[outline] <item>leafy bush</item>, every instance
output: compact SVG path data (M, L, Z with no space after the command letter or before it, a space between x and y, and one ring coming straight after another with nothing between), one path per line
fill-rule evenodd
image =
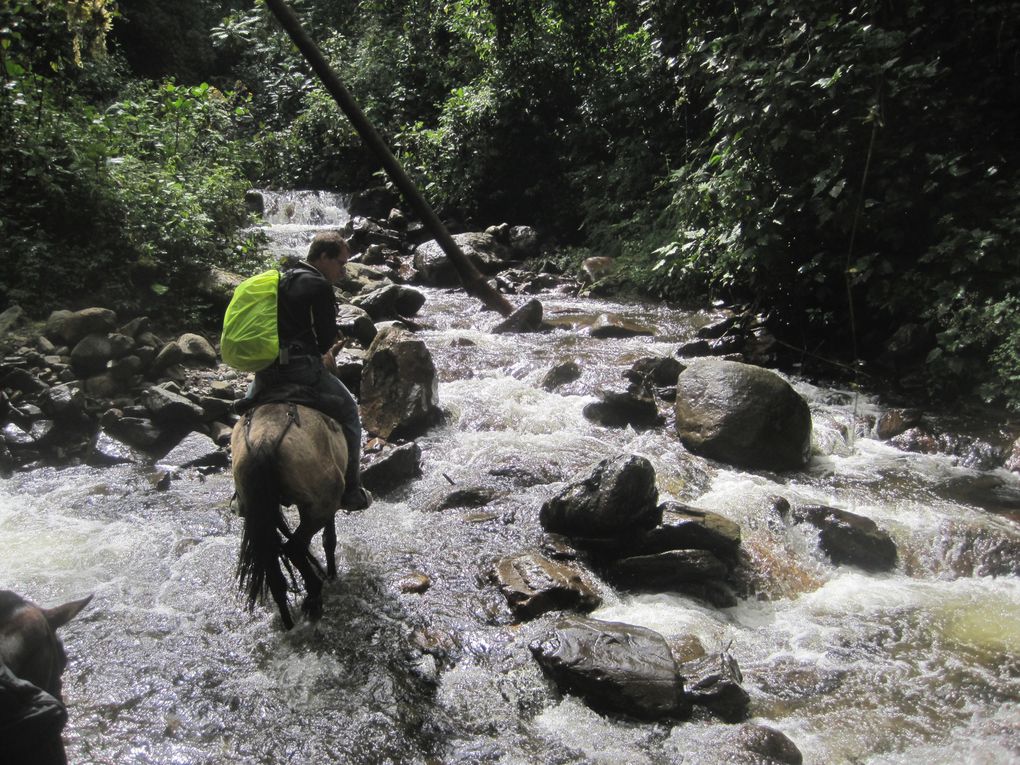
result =
M55 34L50 58L39 47L23 48L25 40L39 39L52 19L39 10L26 18L41 25L37 28L22 27L6 41L4 105L0 137L0 235L9 251L1 263L4 298L34 310L102 301L130 310L186 309L199 267L227 265L255 245L240 228L245 221L244 194L255 171L244 145L235 137L249 118L244 102L204 84L184 89L173 84L115 82L116 71L104 57L85 59L60 78L51 77L65 41ZM93 102L90 96L124 88L114 103ZM38 6L51 9L60 4L52 3Z

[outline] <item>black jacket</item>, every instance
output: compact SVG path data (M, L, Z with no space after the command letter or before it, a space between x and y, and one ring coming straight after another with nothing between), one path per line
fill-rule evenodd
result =
M301 263L282 275L278 291L278 327L281 350L286 348L290 355L322 355L333 345L337 336L336 320L337 304L332 285L312 265Z

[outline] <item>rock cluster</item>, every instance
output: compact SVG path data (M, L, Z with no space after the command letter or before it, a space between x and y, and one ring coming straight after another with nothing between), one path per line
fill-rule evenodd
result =
M547 547L554 556L583 559L586 563L558 561L532 550L498 560L492 576L517 619L529 619L550 611L591 611L601 603L595 577L586 566L617 586L630 589L684 592L720 606L734 605L734 597L725 583L740 547L740 527L719 515L671 502L659 503L654 469L645 457L624 454L601 461L588 474L579 476L542 505L538 518L550 538ZM686 665L677 661L663 636L649 629L564 614L544 636L531 642L532 654L563 691L579 694L596 709L648 719L687 718L696 704L729 722L747 718L750 698L741 686L741 674L734 658L725 652Z
M30 467L41 462L108 464L141 459L152 454L175 466L224 464L217 442L223 444L230 425L230 404L237 393L227 380L215 380L216 350L206 337L188 332L168 341L151 332L149 320L143 316L121 324L113 310L97 307L77 311L55 310L42 327L28 325L16 331L16 345L0 364L0 414L3 424L0 465L6 469ZM184 450L175 448L188 433L196 434Z

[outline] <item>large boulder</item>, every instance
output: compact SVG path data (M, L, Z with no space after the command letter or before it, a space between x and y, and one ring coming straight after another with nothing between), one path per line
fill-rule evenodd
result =
M741 542L740 525L716 513L676 502L667 502L662 504L662 521L658 526L643 533L634 543L632 552L640 551L645 554L652 554L674 550L697 549L710 551L723 558L730 559L738 553Z
M639 392L602 390L598 394L601 400L586 405L582 412L584 418L606 427L632 427L639 430L655 427L661 423L661 418L655 401L643 391Z
M176 342L182 352L181 361L190 366L213 368L217 366L217 354L211 343L205 338L200 335L192 333L187 333L180 336Z
M654 468L648 460L636 455L621 455L600 461L590 474L574 481L556 496L546 501L540 511L540 523L549 532L575 537L606 537L613 538L633 533L637 529L654 527L661 521L661 512L657 504L658 491L656 487Z
M833 563L854 565L869 571L886 571L895 567L897 560L897 548L888 533L878 527L873 520L844 510L822 506L798 506L790 512L795 523L807 523L819 529L819 545Z
M689 550L673 550L652 554L631 556L615 562L609 570L613 579L630 587L658 589L670 589L682 584L722 579L728 572L728 568L712 551L691 549Z
M353 305L364 310L374 321L391 320L414 315L419 311L426 301L425 294L415 289L402 285L391 284L357 297L352 300Z
M371 491L381 494L394 490L421 475L421 450L417 443L411 442L387 449L369 465L362 469L361 477L363 486Z
M677 432L685 446L693 452L740 467L755 469L788 470L804 467L810 455L811 417L807 403L787 382L773 372L746 364L714 359L703 359L690 364L678 377L675 407Z
M52 312L47 321L44 332L47 337L56 342L72 347L89 334L104 334L114 330L117 323L117 318L114 311L103 308L96 307L74 312L60 310Z
M644 719L683 718L689 716L690 706L683 694L683 680L664 636L647 628L574 616L560 619L547 635L530 643L530 648L539 663L564 691L578 694L597 710L621 713Z
M686 696L693 703L705 707L726 722L741 722L749 717L750 697L741 685L742 677L738 663L728 652L725 651L682 665L682 670L686 677Z
M99 374L105 370L109 361L113 360L114 354L112 343L106 334L92 333L84 337L75 344L70 355L71 363L75 372L83 377Z
M509 266L510 249L498 243L492 235L487 233L471 232L455 235L453 239L465 255L483 275L492 275ZM459 285L459 278L453 264L446 256L437 240L433 239L418 246L414 253L414 266L422 282L428 285L446 287Z
M442 413L438 404L438 381L436 369L430 353L424 342L397 326L389 326L381 329L369 348L361 383L361 400L362 420L365 430L385 439L412 438L421 434L441 419Z
M501 559L495 566L494 576L515 615L519 618L532 618L553 610L575 609L589 611L599 606L602 600L595 592L592 584L580 569L550 560L536 552L528 552Z

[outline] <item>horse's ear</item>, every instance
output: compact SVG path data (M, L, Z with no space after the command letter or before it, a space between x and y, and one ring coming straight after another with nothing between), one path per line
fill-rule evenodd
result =
M41 609L45 617L51 628L55 631L73 619L92 599L94 595L90 595L85 598L79 600L66 603L59 606L48 609Z

